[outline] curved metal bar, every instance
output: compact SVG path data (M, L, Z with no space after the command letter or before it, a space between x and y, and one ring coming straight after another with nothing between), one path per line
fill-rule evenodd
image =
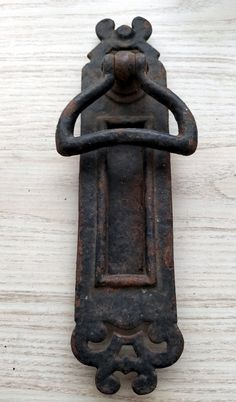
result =
M104 77L96 86L87 89L82 92L70 101L63 111L58 122L56 133L56 144L57 150L61 155L66 156L70 156L79 154L87 152L94 149L90 149L89 142L89 137L93 138L98 134L96 133L85 135L86 139L82 136L78 137L74 137L74 127L77 119L80 114L84 109L95 101L107 92L113 86L114 80L114 74L108 72Z
M169 89L160 85L152 80L148 79L147 75L143 71L139 71L137 75L140 81L142 89L149 95L168 108L173 114L178 125L178 134L179 135L175 136L168 134L169 137L171 137L171 141L170 150L166 149L167 151L184 155L190 155L195 152L197 147L198 135L196 123L193 115L190 110L184 102L174 93Z
M114 77L113 73L106 74L103 80L95 87L87 89L73 99L65 108L59 120L56 133L56 139L57 151L64 156L69 156L86 153L100 148L124 144L129 144L157 149L184 155L189 155L195 152L197 145L197 129L194 117L184 102L168 89L159 85L148 78L144 72L139 72L137 75L140 81L142 89L148 94L167 107L173 113L178 125L179 132L177 136L149 129L131 128L122 128L103 130L93 133L89 133L79 137L74 137L74 129L75 123L80 113L88 106L108 91L112 86L114 82Z

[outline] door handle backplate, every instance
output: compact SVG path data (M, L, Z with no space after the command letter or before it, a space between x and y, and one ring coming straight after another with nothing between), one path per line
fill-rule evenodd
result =
M132 387L137 394L147 394L155 389L158 380L155 369L170 366L180 357L184 344L182 335L177 325L173 253L173 230L171 188L170 153L191 155L197 148L197 128L193 115L183 101L166 87L166 72L159 59L159 53L146 42L152 31L151 24L143 18L137 16L130 27L123 25L116 29L112 20L106 19L97 23L96 32L101 42L89 55L90 61L82 70L82 91L66 106L59 120L56 133L57 151L64 156L83 154L80 159L79 212L79 224L75 308L75 328L72 335L72 349L75 356L83 363L97 368L96 385L102 393L113 394L120 388L120 382L114 373L120 371L125 374L135 371ZM168 134L168 109L173 113L178 125L178 135ZM81 137L74 136L75 123L81 113Z

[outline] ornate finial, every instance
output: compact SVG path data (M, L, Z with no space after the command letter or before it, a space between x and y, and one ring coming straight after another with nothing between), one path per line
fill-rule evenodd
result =
M152 32L152 27L150 23L144 18L140 17L136 17L132 22L132 28L126 25L122 25L115 30L115 24L113 20L109 19L104 19L99 22L96 27L96 34L100 40L113 39L130 39L134 37L134 36L140 40L141 39L147 40L150 36Z
M113 50L117 51L131 48L142 51L141 52L145 53L148 48L154 57L159 57L159 52L155 49L154 49L146 42L151 35L152 31L152 27L149 21L142 17L138 16L139 17L134 18L132 22L131 27L127 25L123 25L115 29L115 24L113 20L108 18L101 20L96 26L96 33L101 42L98 46L89 53L88 57L94 60L96 59L100 64L101 55L108 53Z

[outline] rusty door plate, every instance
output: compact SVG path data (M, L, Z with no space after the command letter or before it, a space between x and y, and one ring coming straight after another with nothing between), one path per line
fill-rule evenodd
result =
M79 206L79 230L75 308L75 327L72 337L72 349L74 354L82 363L96 367L96 386L102 393L111 394L117 392L120 386L119 378L114 373L119 371L125 374L135 372L131 387L138 394L145 394L154 390L157 383L155 369L170 366L181 356L184 341L177 324L174 272L170 156L170 152L186 155L192 154L197 146L197 130L195 121L188 107L172 92L166 86L166 72L159 59L159 53L146 42L152 31L151 23L138 16L132 23L132 28L124 25L115 30L113 20L103 19L96 25L96 33L101 42L88 56L91 61L82 70L82 92L71 101L62 113L57 127L56 138L57 149L60 154L67 156L82 154L80 161ZM178 136L168 134L168 108L173 113L178 125ZM81 137L74 137L74 125L81 112Z

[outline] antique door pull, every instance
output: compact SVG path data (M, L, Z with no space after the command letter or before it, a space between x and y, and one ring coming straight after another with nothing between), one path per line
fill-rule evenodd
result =
M96 32L101 42L89 55L90 61L82 70L82 92L69 103L61 114L56 131L56 143L58 152L65 156L84 154L80 160L79 219L79 230L75 306L75 327L72 337L72 349L75 356L83 363L97 368L96 379L97 388L104 393L115 393L120 387L119 379L114 375L115 371L138 373L131 384L136 394L146 394L155 389L157 382L155 369L170 366L180 357L183 349L183 338L177 324L174 276L170 152L185 155L191 155L197 148L197 127L193 116L185 103L166 87L166 72L159 60L159 53L146 42L152 31L151 24L140 16L132 21L132 28L124 25L115 30L113 21L109 19L101 20L96 27ZM178 125L178 136L168 133L168 109L173 113ZM81 137L74 136L75 123L81 113Z
M98 83L79 94L67 105L62 114L58 124L56 140L58 152L65 156L81 154L101 148L109 146L124 144L129 144L157 149L184 155L191 155L195 150L197 133L194 119L190 111L182 100L176 96L173 92L150 79L146 74L147 66L146 56L141 53L134 53L124 50L118 51L115 55L111 54L104 56L103 66L104 78ZM178 124L179 134L176 136L150 129L126 128L122 128L101 130L94 133L86 133L86 136L74 137L74 125L80 113L89 105L105 94L113 87L115 80L125 82L133 77L140 85L140 89L170 109L174 115Z

